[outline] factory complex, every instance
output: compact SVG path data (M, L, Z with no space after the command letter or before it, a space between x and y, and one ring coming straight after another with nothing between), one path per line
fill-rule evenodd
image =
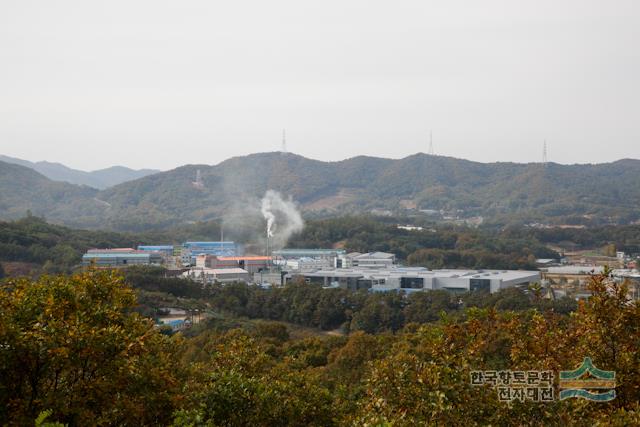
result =
M398 264L394 254L382 252L359 253L355 252L348 253L342 249L285 249L272 251L271 256L241 255L242 248L232 242L187 242L180 246L164 245L141 245L136 248L90 249L83 257L83 265L99 268L122 268L138 265L151 265L164 266L176 276L190 279L204 284L242 282L259 284L263 286L279 286L289 282L302 281L311 284L318 284L330 289L336 287L353 290L368 290L374 292L398 291L411 292L440 289L455 292L465 292L481 290L496 292L502 289L519 286L525 287L541 280L539 271L475 270L431 270L421 267L405 267Z

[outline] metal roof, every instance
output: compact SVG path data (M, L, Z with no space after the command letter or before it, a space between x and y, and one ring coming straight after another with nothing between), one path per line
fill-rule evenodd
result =
M220 256L222 257L217 257L218 260L225 261L271 261L272 259L271 257L265 256Z
M220 275L229 274L250 274L246 270L239 268L229 268L219 269L205 268L203 269L195 269L192 271L197 272L203 272L206 274Z
M110 258L148 258L153 255L150 253L89 253L83 255L82 259L89 259Z
M324 255L343 254L347 252L343 249L282 249L273 251L273 254L281 256L290 255L298 255L302 254L309 255Z
M308 277L362 277L373 278L396 277L431 277L439 279L453 278L464 279L471 279L476 278L498 280L512 280L535 276L539 276L539 271L511 270L459 270L455 269L447 270L428 270L420 267L416 268L399 267L397 268L374 269L362 268L353 268L345 269L341 268L331 269L321 269L301 274Z
M186 247L191 246L200 246L204 247L217 246L235 246L235 242L231 241L187 241L182 245Z

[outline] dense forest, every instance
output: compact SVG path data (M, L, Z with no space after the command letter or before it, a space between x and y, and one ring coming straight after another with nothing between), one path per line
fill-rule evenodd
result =
M514 238L533 238L542 243L562 247L568 249L589 249L601 247L608 244L613 244L619 250L632 254L640 255L640 225L628 225L626 226L607 226L583 228L543 228L509 227L504 230L502 234L507 237Z
M528 295L498 295L480 305L469 299L461 304L442 293L428 293L406 303L398 295L369 301L361 295L339 295L293 285L269 296L243 286L214 288L204 295L190 293L230 312L285 320L289 323L258 321L250 327L226 327L215 317L184 334L167 334L137 312L136 290L128 286L131 282L154 292L148 271L139 271L128 279L113 271L90 271L77 275L42 276L38 280L10 279L0 284L0 419L13 426L54 421L70 425L172 425L176 426L423 425L638 425L640 418L640 307L627 299L626 286L611 281L606 274L593 276L589 285L594 296L573 308L571 315L536 303L535 291ZM574 399L535 402L528 399L500 402L496 388L471 385L471 370L553 371L557 387L557 371L576 369L588 355L598 368L616 371L616 399L606 403ZM315 324L314 316L330 320L324 327L331 328L342 323L340 309L332 316L332 306L363 305L352 315L348 334L318 334L293 337L290 322ZM386 328L368 328L369 317ZM377 306L400 305L396 313ZM156 285L155 292L170 290L170 286Z
M67 227L47 223L44 219L30 215L19 220L7 222L0 222L0 262L16 261L36 264L36 272L41 270L48 273L61 272L69 272L81 262L81 258L88 248L136 247L140 244L178 244L190 239L214 239L220 234L220 226L214 222L210 222L174 227L161 231L151 231L143 233L120 233L105 231L71 229Z

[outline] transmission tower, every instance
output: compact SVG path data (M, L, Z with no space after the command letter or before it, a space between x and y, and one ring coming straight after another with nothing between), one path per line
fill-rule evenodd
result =
M543 146L543 157L542 162L544 166L547 166L548 162L548 161L547 143L545 139Z
M434 155L433 142L432 133L430 130L429 141L429 145L428 154L432 156Z
M284 128L282 131L282 147L281 152L285 154L287 153L286 140L286 132Z
M192 183L193 186L198 189L203 189L204 187L204 182L201 175L201 172L198 168L196 175L196 179Z

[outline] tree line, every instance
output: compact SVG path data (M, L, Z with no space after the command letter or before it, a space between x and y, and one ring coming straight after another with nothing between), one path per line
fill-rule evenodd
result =
M550 309L500 310L470 305L452 315L446 314L449 301L439 294L430 294L443 300L424 303L445 306L437 321L422 324L406 323L397 330L369 333L362 329L343 336L312 336L292 340L284 323L260 323L253 330L235 329L220 331L206 327L194 336L165 335L137 312L135 293L117 271L91 271L70 276L41 276L38 280L10 279L0 284L0 419L11 425L27 425L37 419L73 425L188 425L192 426L351 425L579 425L637 425L640 421L640 312L637 302L628 300L626 286L613 282L606 274L593 276L589 286L593 295L569 316ZM470 385L471 370L573 370L589 355L598 368L616 371L616 398L608 404L572 399L540 403L528 401L501 402L495 390L488 386L477 387ZM304 301L286 299L282 305L304 305ZM228 294L242 301L241 288ZM424 310L414 305L416 317ZM280 298L292 298L295 294L285 293Z
M401 292L370 293L365 291L356 292L343 289L324 289L319 285L296 282L280 288L267 289L240 283L221 286L215 284L209 288L210 296L208 300L210 306L236 316L281 321L327 330L339 328L346 332L361 330L368 333L395 332L412 323L427 323L437 321L443 314L451 316L462 315L466 309L473 307L520 311L529 309L550 310L567 315L578 307L576 302L570 298L564 297L556 301L543 298L540 291L531 292L515 288L503 290L495 294L476 292L455 294L442 290L405 294Z

